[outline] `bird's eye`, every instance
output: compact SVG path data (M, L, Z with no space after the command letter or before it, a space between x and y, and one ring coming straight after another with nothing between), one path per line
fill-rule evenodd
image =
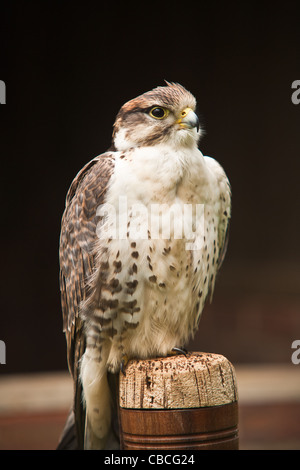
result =
M168 109L156 106L151 109L149 115L150 113L150 116L156 119L163 119L167 116L169 112Z

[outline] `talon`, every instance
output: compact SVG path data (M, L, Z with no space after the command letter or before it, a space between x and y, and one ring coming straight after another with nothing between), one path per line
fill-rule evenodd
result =
M174 347L173 349L172 347L172 352L174 352L176 354L183 354L186 358L188 354L188 351L184 348L180 348Z
M129 360L127 355L125 353L122 357L120 367L120 369L124 376L126 376L126 367Z

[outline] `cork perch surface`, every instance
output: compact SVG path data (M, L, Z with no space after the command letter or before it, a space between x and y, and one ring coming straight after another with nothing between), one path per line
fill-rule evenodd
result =
M126 377L121 372L119 394L121 408L134 409L171 409L198 408L225 405L237 401L237 392L235 372L231 363L222 355L210 353L194 352L187 355L178 355L167 357L144 360L129 360L126 369Z

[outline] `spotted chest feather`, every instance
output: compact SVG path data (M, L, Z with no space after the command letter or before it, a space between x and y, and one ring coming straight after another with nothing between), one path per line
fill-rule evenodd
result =
M109 190L107 198L115 209L112 213L114 217L118 213L118 236L103 237L97 243L97 250L101 253L97 275L93 277L93 293L83 314L88 320L87 343L101 358L104 343L109 344L107 361L109 369L116 370L125 352L128 356L147 357L154 355L164 355L175 346L184 344L193 334L197 326L207 296L213 290L219 259L219 241L218 226L220 218L220 202L205 200L194 185L190 177L185 179L180 178L176 193L172 196L166 192L160 212L155 211L152 204L147 203L145 213L139 205L138 215L134 204L150 201L154 197L145 190L141 198L138 192L134 201L132 190L127 199L126 214L122 213L118 200L114 196L114 192L119 194L122 182L115 177ZM189 223L191 230L188 238L183 231L181 236L175 233L179 224L181 229ZM109 214L102 224L102 233L113 224ZM195 208L198 203L202 212L193 211L185 212L185 204L190 204ZM167 237L165 230L164 221L169 221ZM149 224L149 212L152 208L152 220ZM179 212L174 211L175 202Z

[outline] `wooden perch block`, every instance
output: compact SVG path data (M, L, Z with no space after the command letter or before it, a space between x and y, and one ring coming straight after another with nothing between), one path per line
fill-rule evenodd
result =
M238 449L238 421L237 388L234 367L223 355L204 353L191 353L187 357L183 355L145 360L130 360L126 368L126 376L120 373L119 398L119 408L121 443L121 448L128 450L157 449L191 449Z

